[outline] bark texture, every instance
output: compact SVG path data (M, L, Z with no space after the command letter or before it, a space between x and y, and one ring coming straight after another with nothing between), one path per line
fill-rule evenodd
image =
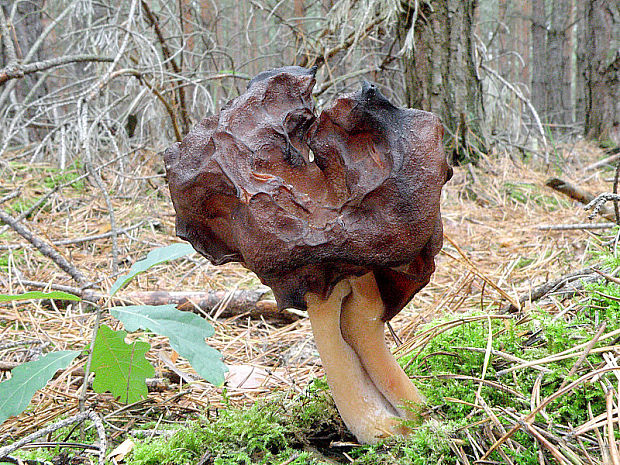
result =
M11 1L7 0L0 0L0 8L3 8L5 16L9 21L9 26L18 60L23 59L28 53L33 45L42 33L43 28L42 21L42 14L43 0L22 1L13 6ZM36 82L35 78L28 76L22 86L21 92L27 92ZM30 62L37 62L45 59L45 55L42 49L38 48L30 59ZM4 66L8 65L4 50L5 46L3 37L2 56L2 61L0 65ZM15 8L11 22L11 14Z
M403 46L408 31L415 21L415 50L405 58L406 102L409 107L430 111L440 116L446 129L446 146L452 162L461 163L476 161L481 153L486 153L486 144L481 81L477 72L474 31L474 25L477 0L436 0L431 4L420 1L418 11L411 10L404 12L400 19L399 30L399 38Z
M561 131L564 125L573 123L572 98L571 92L572 74L571 48L573 32L573 6L571 0L553 0L549 2L542 0L532 0L532 102L539 114L543 122L549 124L554 132Z
M547 97L546 108L547 122L556 125L562 125L571 123L571 78L570 74L571 64L570 58L565 55L569 44L569 33L571 5L569 0L552 0L552 12L550 16L550 23L547 35L547 62L545 68L546 76L545 80L546 88L545 96Z
M585 135L603 142L610 142L620 146L620 88L619 84L620 64L620 8L615 0L589 0L585 8L586 43L584 47L589 57L585 64Z

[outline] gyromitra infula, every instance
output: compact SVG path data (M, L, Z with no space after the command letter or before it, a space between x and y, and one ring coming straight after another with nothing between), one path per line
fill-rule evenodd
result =
M176 214L177 234L216 265L236 260L244 264L272 289L280 307L307 310L331 391L344 422L360 442L371 443L392 434L407 433L400 419L420 419L425 401L391 354L385 342L384 324L400 311L428 281L434 270L434 257L442 247L442 226L439 203L442 186L452 175L442 147L443 126L432 113L395 107L372 84L364 82L358 92L341 96L315 117L311 92L315 82L313 69L286 67L261 73L251 81L246 92L226 105L220 113L202 120L182 142L173 145L165 153L167 176Z

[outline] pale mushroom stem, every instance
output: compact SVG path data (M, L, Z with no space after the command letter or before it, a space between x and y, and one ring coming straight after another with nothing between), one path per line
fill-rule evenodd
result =
M341 314L341 328L344 339L352 347L375 386L397 411L400 417L417 421L421 421L421 414L425 401L423 397L397 362L386 345L383 316L385 310L373 272L359 277L349 279L352 293L344 301Z
M351 287L347 279L337 284L329 297L324 300L318 295L311 293L305 295L315 340L335 403L344 422L360 442L372 444L393 434L402 434L406 432L399 419L399 413L373 383L356 353L346 342L341 331L341 309L343 300L351 294Z

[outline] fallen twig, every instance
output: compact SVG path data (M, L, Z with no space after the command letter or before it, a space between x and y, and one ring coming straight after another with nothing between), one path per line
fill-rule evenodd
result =
M610 164L620 159L620 154L614 154L596 162L591 164L586 167L585 167L584 171L588 171L593 170L605 165Z
M492 348L491 355L503 358L509 361L519 363L527 363L527 360L520 358L508 353L493 349ZM451 347L455 350L465 350L480 353L485 353L487 349L475 347L460 347ZM543 372L549 373L554 371L542 366L533 365L530 368Z
M87 278L73 265L48 244L41 240L25 227L8 214L1 210L0 211L0 219L7 224L14 230L23 237L35 247L44 255L56 263L61 269L67 273L80 285L87 285Z
M534 302L549 294L558 290L566 285L578 280L586 280L591 281L596 270L593 268L586 268L562 276L554 281L550 281L540 286L525 293L518 297L519 304L523 304L529 301ZM502 308L501 313L508 313L517 311L520 309L511 303L509 303ZM576 283L571 290L570 293L574 293L583 286L583 283Z
M605 223L576 223L572 224L552 225L541 225L536 228L539 230L584 230L603 229L607 229L615 227L617 223L611 223L607 222Z
M91 420L95 426L99 439L99 444L97 448L99 451L99 465L103 465L105 461L105 453L107 446L107 442L104 425L98 414L90 410L78 414L48 426L21 439L8 446L0 447L0 459L4 458L14 451L17 450L23 446L51 433L72 424L80 423L87 419Z
M545 185L585 205L587 205L595 199L595 195L559 178L551 178L545 182ZM601 214L607 219L615 222L615 216L614 211L604 206L601 209Z
M597 196L590 201L584 208L586 210L592 209L592 212L589 216L589 218L593 218L597 213L602 212L601 215L606 216L608 209L604 204L608 201L616 201L620 199L620 195L612 193L604 193Z
M606 322L603 322L601 326L585 348L583 352L576 362L575 362L562 382L559 388L560 390L567 384L569 379L575 374L592 350L596 344L606 328L607 324Z
M8 66L0 70L0 86L12 79L22 78L27 75L46 70L52 68L68 64L90 62L112 62L113 58L96 55L82 54L77 55L57 57L51 59L24 65L22 64L18 64L14 66Z
M263 318L287 324L301 319L304 315L297 311L279 310L275 301L264 298L267 290L261 289L241 289L233 292L221 290L204 292L194 291L140 291L117 295L107 303L112 306L137 303L147 305L176 305L180 310L195 311L199 310L203 313L216 313L222 317L227 318L243 314L252 318ZM24 286L37 288L58 290L80 296L85 301L94 303L100 300L109 298L108 294L92 289L81 289L76 287L28 280L22 280L18 282ZM221 307L225 301L225 306Z
M71 245L80 244L86 242L108 238L116 235L125 234L142 226L146 223L146 220L143 220L132 226L124 228L118 229L115 231L110 231L101 234L88 236L72 239L59 240L51 242L55 245ZM157 221L153 221L152 224L157 225L158 223Z
M479 270L479 269L451 237L444 233L444 237L457 251L465 263L471 270L475 274L495 290L514 307L518 307L519 305L515 299L507 293L491 279ZM459 259L451 256L444 248L442 252L454 259L457 260Z
M10 193L0 198L0 204L2 204L16 197L21 194L19 187L18 189L16 189Z
M229 317L241 314L257 318L263 317L289 323L301 319L300 314L284 310L280 312L275 301L271 300L263 300L266 290L256 289L244 289L232 292L228 291L193 292L152 291L148 292L141 291L124 294L121 299L139 302L148 305L162 305L171 304L175 305L181 310L190 310L199 309L223 317ZM225 306L221 307L224 302Z
M488 449L480 460L480 462L485 460L517 431L521 428L523 423L531 423L538 413L548 405L559 397L570 392L587 380L599 375L612 371L616 371L620 368L616 367L605 367L585 374L578 379L562 389L560 389L543 400L536 409L532 410L529 414L522 418L521 422L516 424L512 429L505 434L499 439Z

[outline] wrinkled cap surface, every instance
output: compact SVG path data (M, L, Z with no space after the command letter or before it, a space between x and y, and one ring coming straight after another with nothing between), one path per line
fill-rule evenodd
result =
M442 247L442 226L439 206L441 189L452 173L443 150L443 125L432 113L395 107L372 84L364 83L359 91L339 97L317 117L314 112L311 91L315 83L313 70L296 67L287 67L261 73L251 81L246 92L229 103L220 113L205 119L193 128L184 140L165 150L165 162L171 195L176 212L177 235L191 243L195 249L215 264L238 261L253 271L272 289L280 307L305 309L305 293L312 292L327 297L336 283L344 278L374 272L386 309L383 320L391 319L428 282L434 269L434 257Z

